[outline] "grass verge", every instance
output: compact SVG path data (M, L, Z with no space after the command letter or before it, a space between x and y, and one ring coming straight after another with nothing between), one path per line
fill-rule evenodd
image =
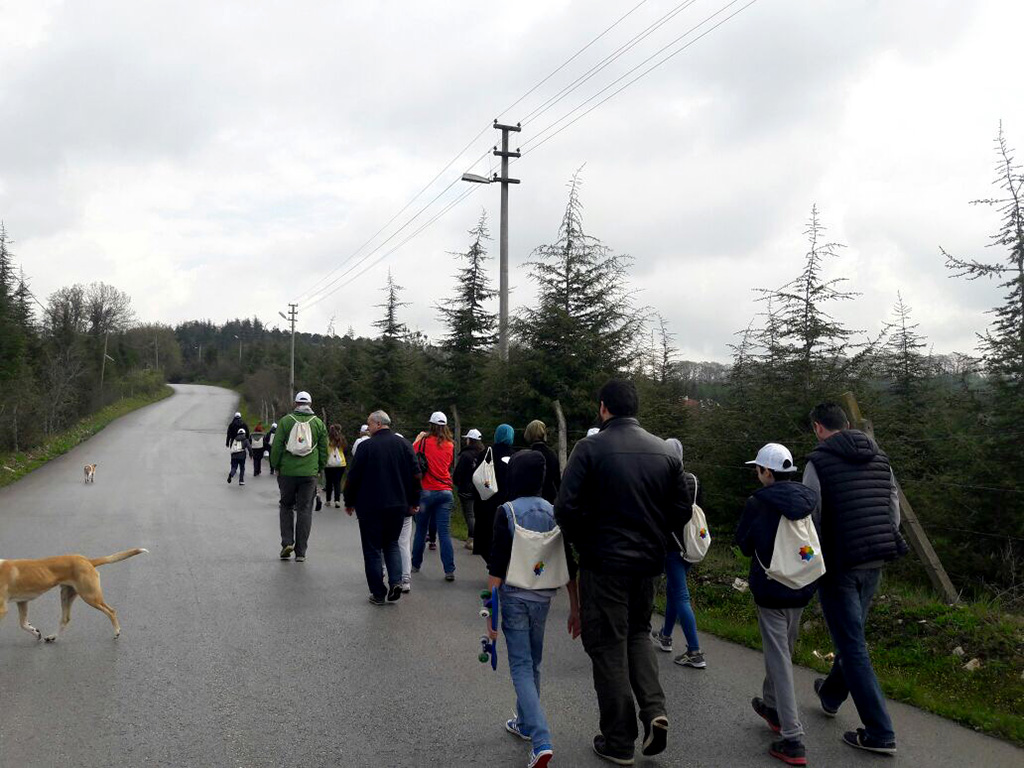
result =
M79 421L71 427L50 437L43 443L32 450L15 453L0 453L0 487L11 484L49 461L62 455L100 431L114 420L135 410L163 399L173 394L173 388L164 384L158 391L148 395L140 395L120 400Z
M869 616L867 632L873 665L886 695L893 699L905 702L981 731L1024 745L1024 619L993 604L964 602L955 606L944 605L924 590L904 584L889 574L885 574ZM741 593L732 586L735 577L747 577L747 560L725 547L712 548L707 559L691 571L691 595L700 630L759 650L761 645L753 599L749 592ZM823 673L828 671L829 663L820 658L834 649L816 599L805 610L794 661ZM975 658L982 664L973 672L964 667ZM658 610L664 609L664 595L658 597ZM962 649L963 655L954 654L954 649Z

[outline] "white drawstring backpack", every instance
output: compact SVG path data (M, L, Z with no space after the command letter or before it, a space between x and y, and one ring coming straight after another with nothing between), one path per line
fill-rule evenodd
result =
M516 519L514 507L510 501L505 504L510 511L514 528L511 556L505 582L511 586L530 590L555 589L564 586L570 580L562 533L557 524L551 531L545 532L532 531L519 525Z
M795 521L781 515L774 543L770 563L766 568L758 556L758 561L769 579L776 581L791 589L798 590L808 586L822 577L826 571L818 534L810 515Z
M682 556L688 563L699 563L704 559L711 544L712 540L707 524L705 515L702 509L696 502L698 483L697 477L693 475L695 484L691 518L684 528L684 539L682 543L683 549Z
M498 491L498 486L495 473L493 458L492 449L488 447L483 460L474 472L472 478L474 486L482 500L486 500L495 495Z

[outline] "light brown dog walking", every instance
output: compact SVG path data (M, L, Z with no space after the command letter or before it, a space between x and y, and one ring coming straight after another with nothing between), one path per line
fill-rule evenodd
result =
M149 551L143 548L136 548L105 557L89 559L79 555L67 555L40 559L0 560L0 621L6 614L8 601L17 603L21 628L34 635L37 640L43 639L42 633L28 622L28 603L56 586L61 585L60 599L62 612L58 633L45 637L46 642L54 642L64 631L69 623L71 606L76 596L80 596L87 604L102 612L111 620L115 633L115 640L121 633L115 610L104 601L97 566L118 562Z

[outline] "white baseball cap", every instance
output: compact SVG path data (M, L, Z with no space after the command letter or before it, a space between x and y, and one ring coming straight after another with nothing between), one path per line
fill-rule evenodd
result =
M241 416L240 412L235 412L234 417L236 418L240 418Z
M242 435L246 434L246 430L244 428L240 428L237 430L237 434Z
M598 434L601 430L597 427L590 427L586 433L586 437L589 437Z
M436 425L447 425L447 418L443 412L438 411L431 414L430 419L430 423Z
M273 422L271 426L273 428L277 428L278 425L277 422Z
M482 440L482 433L477 429L470 429L464 437L464 438L469 439L478 440Z
M361 424L360 431L359 429L360 434L366 434L369 432L369 428L367 424L363 424L362 426Z
M305 391L301 391L296 394L295 399L295 403L311 404L311 397L309 393Z
M748 465L754 465L778 472L796 472L797 468L790 451L783 445L776 443L768 443L761 448L754 460L745 462Z

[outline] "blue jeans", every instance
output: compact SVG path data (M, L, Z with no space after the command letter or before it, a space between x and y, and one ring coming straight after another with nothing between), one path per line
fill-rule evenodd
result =
M540 668L542 660L545 626L550 604L550 600L536 601L528 600L508 594L502 589L499 600L504 635L512 680L517 696L516 714L521 731L530 737L535 751L552 747L549 727L540 702Z
M416 527L412 552L412 567L419 569L422 564L428 528L431 518L436 519L441 560L446 574L455 572L454 552L450 534L450 518L453 502L453 493L449 490L442 491L421 491L419 512L416 517Z
M848 696L852 697L869 739L887 742L895 741L895 734L886 708L884 696L871 665L865 638L865 624L871 601L880 581L881 569L862 569L828 574L822 579L819 594L824 616L834 643L836 655L832 668L819 692L822 702L828 706L838 708Z
M670 552L666 558L667 596L664 625L661 631L662 635L671 636L677 617L685 636L688 651L698 651L700 647L695 618L690 599L687 582L688 573L692 565L677 552Z

